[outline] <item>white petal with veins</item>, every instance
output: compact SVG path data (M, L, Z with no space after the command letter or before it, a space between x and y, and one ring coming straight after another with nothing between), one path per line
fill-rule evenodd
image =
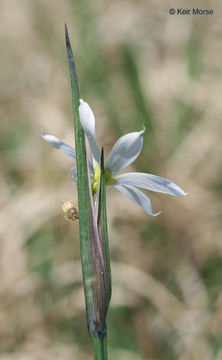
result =
M72 176L73 180L75 185L77 186L77 169L78 168L75 167L71 168Z
M72 177L74 181L74 183L77 187L77 169L78 168L74 167L72 169L71 167ZM94 175L92 166L93 165L89 166L89 171L90 183L94 182L93 181Z
M75 148L71 146L59 139L52 135L45 135L41 134L42 138L47 142L53 146L61 152L66 155L74 159L76 159L76 155Z
M156 216L160 214L162 212L154 213L153 214L151 203L149 198L142 192L133 186L115 185L114 185L116 189L120 191L123 195L133 202L144 210L144 211L153 216Z
M120 171L120 170L125 168L133 162L137 158L141 151L143 143L143 139L142 135L145 131L145 127L142 131L129 133L119 138L113 147L106 163L105 169L112 173L112 177Z
M90 107L87 102L84 102L81 98L80 100L79 113L80 117L80 121L83 129L88 139L89 144L93 159L96 163L97 164L99 164L100 158L100 152L96 141L95 132L95 120L94 115Z
M117 180L112 184L115 185L130 185L135 186L152 191L157 192L174 195L181 196L185 196L187 193L184 192L181 188L171 181L165 178L149 174L137 172L131 172L133 173L129 173L123 174L117 177Z

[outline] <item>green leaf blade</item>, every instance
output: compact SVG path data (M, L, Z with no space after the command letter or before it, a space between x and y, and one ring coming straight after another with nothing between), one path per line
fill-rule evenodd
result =
M76 69L67 27L65 24L65 34L67 53L69 63L72 97L74 121L74 127L76 151L77 182L78 196L79 220L81 256L83 277L88 323L93 312L93 299L92 288L88 280L92 276L90 244L91 230L93 225L92 212L92 207L90 199L90 192L88 174L86 150L84 133L80 122L79 111L80 97Z

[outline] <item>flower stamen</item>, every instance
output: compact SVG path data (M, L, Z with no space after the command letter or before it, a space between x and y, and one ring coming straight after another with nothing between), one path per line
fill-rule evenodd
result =
M94 177L93 182L91 186L93 195L95 195L97 190L98 185L100 177L101 170L100 165L98 165L94 173Z

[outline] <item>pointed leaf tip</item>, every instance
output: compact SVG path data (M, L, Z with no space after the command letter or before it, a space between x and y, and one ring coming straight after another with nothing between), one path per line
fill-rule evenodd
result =
M102 146L101 155L101 168L104 169L104 149Z
M65 23L65 37L67 53L69 65L71 81L71 86L75 94L74 95L78 101L76 101L76 106L79 106L79 92L77 76L74 58L72 49L69 36L68 29L67 25Z
M65 34L66 46L71 46L70 43L69 35L68 30L67 24L65 22Z

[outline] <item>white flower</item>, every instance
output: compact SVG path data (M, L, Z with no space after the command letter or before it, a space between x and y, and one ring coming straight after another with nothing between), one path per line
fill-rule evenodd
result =
M112 185L125 196L144 210L153 217L161 213L153 213L150 200L144 193L136 188L140 188L156 192L181 196L185 196L186 194L181 188L171 181L161 177L145 173L135 172L126 173L118 176L117 173L125 168L136 160L142 149L144 129L138 132L129 133L119 138L113 147L105 165L105 171L106 185ZM81 124L88 140L91 152L92 161L89 161L89 170L91 181L92 191L94 195L96 192L100 175L100 151L96 142L95 129L95 120L94 115L89 105L81 99L80 101L79 111ZM75 148L51 135L41 135L45 140L66 155L74 159L76 158ZM77 174L76 167L72 168L72 172L75 184L77 184Z

